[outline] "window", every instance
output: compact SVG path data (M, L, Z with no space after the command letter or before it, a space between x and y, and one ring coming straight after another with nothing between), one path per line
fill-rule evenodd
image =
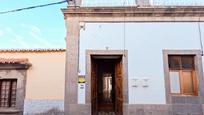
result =
M169 55L168 58L169 69L170 83L171 93L175 94L188 95L197 95L197 77L195 72L195 68L194 59L195 56L191 55Z
M16 94L17 84L17 80L15 79L3 79L1 80L0 81L0 107L15 107L16 103Z

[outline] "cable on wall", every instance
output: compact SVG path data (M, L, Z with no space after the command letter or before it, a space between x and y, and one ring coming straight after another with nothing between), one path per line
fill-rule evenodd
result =
M125 13L124 11L123 22L123 53L124 57L126 57L125 53L126 45L126 24ZM123 7L125 7L125 1L127 0L123 0Z
M69 0L66 0L67 4L69 4Z
M73 0L74 4L75 9L77 7L76 2L76 0Z
M6 11L1 11L0 14L5 14L9 13L22 11L27 10L38 8L43 7L54 5L65 3L68 1L66 0L62 0L64 1L57 2L46 4L33 6L22 8L12 10Z
M199 37L201 50L201 54L203 57L203 47L202 34L200 22L200 15L199 15L198 28Z

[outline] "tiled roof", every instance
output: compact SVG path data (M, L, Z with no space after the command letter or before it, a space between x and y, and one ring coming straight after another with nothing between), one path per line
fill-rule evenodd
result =
M0 52L59 52L66 51L66 49L60 48L53 49L47 48L49 49L0 49Z
M26 58L0 58L0 63L4 63L3 64L5 63L10 64L18 63L16 64L28 64L28 59Z

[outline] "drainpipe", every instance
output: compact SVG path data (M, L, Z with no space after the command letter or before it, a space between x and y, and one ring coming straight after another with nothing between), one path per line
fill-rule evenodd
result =
M146 7L150 6L150 4L149 0L136 0L136 4L140 7Z

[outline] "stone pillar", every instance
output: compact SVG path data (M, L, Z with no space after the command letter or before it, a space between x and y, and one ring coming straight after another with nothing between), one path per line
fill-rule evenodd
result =
M70 6L75 6L79 7L81 4L81 0L68 0L69 7Z
M78 75L79 57L79 50L80 32L80 27L79 22L80 22L78 17L66 17L65 15L66 29L67 27L66 44L66 59L65 84L65 96L64 107L65 115L91 115L91 105L86 103L87 104L78 104Z
M150 5L149 0L136 0L136 4L139 6L143 7L148 6Z
M79 52L79 23L78 18L74 17L65 18L67 31L66 44L67 48L66 55L66 65L65 82L65 115L76 115L77 111L79 111L80 108L77 107L77 96L78 78L78 74Z

